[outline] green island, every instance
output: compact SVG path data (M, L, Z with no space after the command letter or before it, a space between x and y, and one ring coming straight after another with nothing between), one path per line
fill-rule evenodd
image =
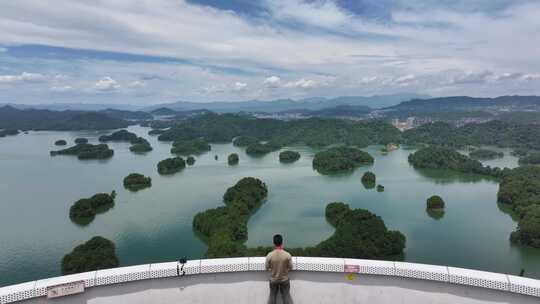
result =
M288 250L291 254L299 256L330 257L372 259L402 259L406 241L406 237L401 232L388 230L383 220L378 216L364 209L351 209L347 204L340 202L334 202L327 205L325 211L326 220L337 229L332 236L316 245L312 247L298 248L289 248ZM259 256L264 255L273 249L269 247L259 247L248 249L247 254L250 256Z
M261 180L250 177L246 177L237 182L234 186L228 188L224 195L223 199L225 206L207 210L196 214L193 220L193 228L204 236L208 246L208 250L206 256L210 258L240 256L244 256L246 252L246 248L243 244L247 239L247 222L252 213L263 203L267 195L267 187Z
M261 156L280 149L282 147L276 143L270 142L268 143L254 143L247 146L246 150L246 154L253 156Z
M188 156L186 160L186 163L190 166L194 165L196 160L193 156Z
M361 181L363 185L366 189L371 189L375 187L376 183L376 176L373 172L369 171L368 171L364 173L361 179Z
M259 143L259 141L257 138L250 136L240 136L233 139L233 145L235 146L242 147L246 147L250 145Z
M67 141L65 140L58 140L53 143L57 146L62 146L67 145Z
M148 135L158 135L162 134L167 130L161 129L151 129L148 133Z
M172 154L185 155L195 154L196 155L201 154L207 152L211 150L211 146L207 141L200 139L195 139L191 140L181 140L173 142L171 152Z
M313 168L322 174L330 174L353 170L357 167L367 164L371 164L374 162L374 158L368 153L355 148L343 146L329 148L328 150L316 153L313 159Z
M385 188L384 186L379 184L376 188L377 192L384 192Z
M133 192L135 192L152 186L151 178L138 173L132 173L130 174L124 178L123 183L124 187L129 190Z
M287 249L294 255L303 256L338 257L384 259L398 258L402 256L405 245L405 236L397 231L389 231L381 218L363 209L352 209L344 203L329 203L326 208L325 214L327 221L337 229L331 237L312 247ZM225 206L207 210L197 214L193 219L193 228L203 236L208 245L206 256L210 258L227 257L254 256L264 255L270 251L269 247L246 248L244 243L247 239L247 222L250 216L260 207L268 193L266 186L261 180L250 177L242 179L232 187L227 190L224 196Z
M442 122L437 122L430 124L426 124L419 127L404 131L402 135L403 141L407 144L419 144L440 145L458 148L462 148L468 146L488 146L507 147L531 150L540 150L540 125L536 124L516 124L497 120L493 120L488 122L476 124L467 124L461 127L455 127L448 123Z
M134 133L128 131L124 129L117 131L109 135L104 135L100 136L98 140L101 142L116 141L125 141L130 142L136 140L138 136Z
M227 161L228 159L228 164L231 165L237 165L239 162L239 157L237 153L233 153L229 155Z
M157 165L157 169L159 174L164 175L168 175L173 174L182 170L186 167L186 163L183 158L179 157L176 157L172 158L168 158L160 161Z
M75 144L84 144L88 143L88 139L86 138L76 138L74 141Z
M230 142L237 137L252 137L264 141L277 143L281 146L295 144L304 144L311 147L322 147L333 144L341 144L365 147L371 144L386 144L390 142L401 143L401 132L390 124L381 120L353 121L338 119L314 118L287 121L271 119L256 119L245 115L208 113L184 120L181 124L177 124L159 135L158 139L162 141L188 140L202 138L209 142Z
M283 163L291 163L295 162L300 159L301 154L295 151L287 150L280 152L279 157L279 161Z
M119 261L116 252L115 244L111 241L105 238L99 236L95 236L83 244L77 246L69 253L62 258L61 265L61 271L63 275L85 272L103 269L113 268L119 266Z
M518 226L516 231L512 233L510 239L514 242L538 248L540 248L540 167L536 166L524 166L513 169L503 176L497 196L499 203L509 205L514 213L518 215Z
M132 152L139 153L143 153L148 152L153 150L153 149L150 144L147 140L141 137L137 137L137 138L131 141L131 145L129 149Z
M462 154L451 148L442 146L430 146L428 147L422 148L409 155L408 160L415 168L426 169L446 169L466 173L478 174L496 177L502 176L503 171L510 170L506 168L502 170L496 167L492 168L488 166L483 166L478 160L474 160L467 156Z
M439 220L443 217L445 212L444 210L445 206L445 202L444 201L441 197L437 195L433 195L426 200L426 212L430 217L434 219Z
M540 152L533 152L525 156L519 158L519 164L522 165L539 165L540 163Z
M51 156L62 155L73 155L77 156L79 160L100 159L106 159L111 157L114 155L114 151L109 148L107 144L99 144L95 145L89 144L77 144L77 145L61 150L55 151L51 151L50 154Z
M70 207L69 214L70 219L74 222L81 225L86 225L93 221L93 220L98 213L102 213L108 210L114 206L114 201L116 196L116 192L112 190L111 194L104 193L100 193L96 194L89 198L84 198L77 201Z

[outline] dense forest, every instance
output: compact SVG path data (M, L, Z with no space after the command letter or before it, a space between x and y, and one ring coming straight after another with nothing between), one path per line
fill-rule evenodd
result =
M84 225L88 224L93 221L93 220L98 213L102 213L108 210L114 206L114 201L116 196L116 192L112 190L111 194L104 193L100 193L96 194L89 198L80 199L73 204L70 209L69 212L70 219L77 224Z
M376 183L376 176L373 172L369 171L368 171L364 173L361 179L361 181L363 185L366 189L371 189L375 187Z
M534 152L522 157L520 157L519 162L520 165L539 165L540 163L540 152Z
M513 169L503 176L497 196L500 203L510 205L512 209L519 217L517 230L511 234L511 240L522 244L540 248L540 167L534 166L524 166Z
M84 160L91 159L106 159L111 157L114 155L114 151L109 148L107 144L99 144L95 145L91 144L77 144L77 145L61 150L55 151L51 151L50 154L51 156L62 155L74 155L78 157L78 159Z
M228 155L228 159L227 157L228 163L230 165L237 165L239 162L239 157L237 153L230 153L232 154Z
M305 144L309 146L323 146L339 143L364 147L370 144L386 144L390 142L400 142L401 135L399 131L389 124L381 121L369 121L357 122L335 119L324 119L316 118L288 121L268 119L257 119L246 116L230 114L219 114L209 113L183 121L159 135L159 140L165 141L182 140L188 140L202 138L209 142L230 142L237 136L255 138L274 143L281 146L291 144ZM253 144L254 140L248 143L237 141L237 145L246 145Z
M174 141L172 145L171 152L172 154L185 155L195 154L195 155L204 153L211 150L210 144L204 140L200 139L194 139L190 140L182 140Z
M152 179L149 177L145 177L144 175L137 173L132 173L130 174L124 178L123 183L124 187L129 190L133 192L135 192L152 186Z
M495 120L489 122L478 124L470 124L457 128L449 124L442 122L437 122L432 124L428 124L403 132L403 139L408 144L421 144L442 145L456 148L460 148L471 145L476 146L487 145L535 150L540 150L540 125L532 125L514 124Z
M173 174L182 170L186 167L186 163L183 158L179 157L176 157L172 158L168 158L160 161L157 165L157 169L159 174L164 175L168 175Z
M64 275L84 272L102 269L113 268L119 266L119 261L116 254L115 244L111 241L105 238L97 236L84 243L75 247L72 252L69 253L64 256L61 262L61 270Z
M365 164L371 164L374 162L374 158L368 153L352 147L338 146L340 147L334 147L327 150L316 153L313 159L313 168L322 174L330 174L348 171Z
M193 220L193 228L204 236L208 245L208 250L206 256L210 258L242 256L246 255L246 248L243 243L247 240L247 222L252 213L263 203L268 191L266 186L261 180L250 177L239 180L234 186L228 188L223 198L225 206L207 210L196 214Z
M480 160L487 160L505 157L503 152L499 152L487 149L477 149L475 150L470 152L469 155L470 158Z
M103 113L95 112L69 111L55 111L30 109L24 110L20 110L10 106L0 107L0 129L39 130L101 130L122 128L127 127L130 123L125 120L111 117Z
M296 161L301 158L299 157L301 156L299 152L289 150L285 150L285 151L280 152L279 157L280 162L285 163L291 163Z

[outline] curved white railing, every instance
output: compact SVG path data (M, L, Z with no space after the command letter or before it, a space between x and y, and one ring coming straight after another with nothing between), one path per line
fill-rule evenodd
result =
M294 270L299 271L334 272L350 272L362 274L401 277L443 282L480 287L540 297L540 280L536 280L517 276L459 268L433 265L399 262L355 259L327 258L293 257ZM265 257L252 257L250 258L237 258L194 260L188 261L181 269L178 262L158 263L101 270L34 281L0 288L0 303L4 304L27 299L46 296L48 287L78 282L86 288L140 280L173 277L180 275L256 271L264 271Z

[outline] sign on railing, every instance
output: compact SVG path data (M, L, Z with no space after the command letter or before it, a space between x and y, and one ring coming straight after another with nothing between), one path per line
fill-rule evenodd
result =
M47 287L47 298L56 298L74 294L83 293L85 290L85 282L83 281L75 281L77 282L73 282L51 286Z

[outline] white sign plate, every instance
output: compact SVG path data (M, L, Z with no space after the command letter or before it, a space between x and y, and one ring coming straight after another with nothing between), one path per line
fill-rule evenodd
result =
M52 286L47 287L47 298L55 298L70 295L81 293L85 292L85 282L83 281L75 281L77 282L72 282L58 285Z

